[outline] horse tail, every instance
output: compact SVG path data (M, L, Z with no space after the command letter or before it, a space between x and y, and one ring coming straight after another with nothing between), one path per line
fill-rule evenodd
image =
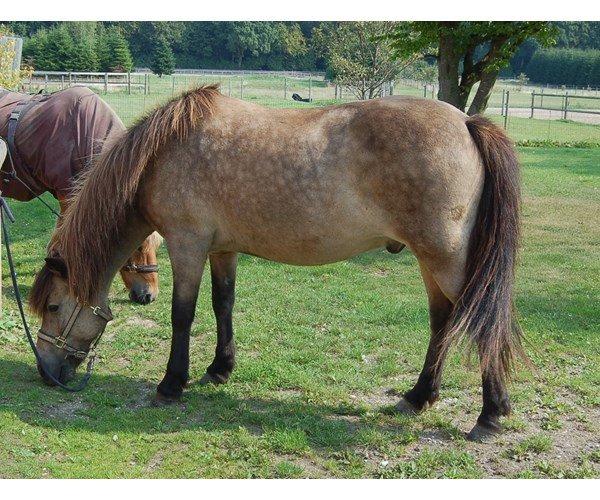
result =
M522 333L516 320L513 301L513 289L520 230L520 167L513 144L501 129L482 116L472 116L466 120L466 125L479 151L485 171L482 193L475 224L470 239L468 254L465 285L454 307L447 326L446 343L451 344L466 335L471 344L478 349L482 371L503 380L509 378L516 356L527 359L521 345Z

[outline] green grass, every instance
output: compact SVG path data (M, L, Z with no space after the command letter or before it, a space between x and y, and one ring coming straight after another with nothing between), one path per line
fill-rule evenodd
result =
M537 373L521 370L511 388L514 414L507 422L506 433L489 445L467 443L463 434L475 422L481 403L477 370L465 367L459 353L452 354L444 377L440 403L415 419L398 416L390 409L401 392L412 386L421 367L429 336L426 297L414 257L408 251L395 256L379 250L338 264L312 268L289 267L243 255L240 260L234 323L238 348L238 365L228 385L216 387L191 386L180 405L155 409L149 403L165 368L170 337L171 272L164 247L160 250L161 292L158 300L147 308L130 303L120 281L114 281L111 297L115 321L109 324L100 346L101 358L88 389L76 395L45 387L40 381L17 319L13 296L4 267L4 315L0 323L0 477L596 477L600 476L597 442L600 407L600 273L598 216L600 212L600 149L522 148L524 196L524 239L517 279L517 304L527 340L526 348L537 368ZM44 207L34 201L27 204L12 202L17 221L12 230L22 292L26 294L42 261L54 220ZM214 319L210 307L209 279L204 280L192 334L191 361L192 378L197 380L211 361L215 345Z

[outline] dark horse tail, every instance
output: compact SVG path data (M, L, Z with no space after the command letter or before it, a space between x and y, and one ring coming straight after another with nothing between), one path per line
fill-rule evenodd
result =
M477 347L483 372L504 380L509 376L516 355L526 359L521 346L521 331L514 316L513 289L516 259L519 242L520 188L520 172L519 163L512 142L501 129L484 117L474 116L467 119L466 125L479 151L485 171L483 189L476 220L471 236L467 264L465 285L455 305L447 326L446 339L448 345L464 336L468 337L472 345Z

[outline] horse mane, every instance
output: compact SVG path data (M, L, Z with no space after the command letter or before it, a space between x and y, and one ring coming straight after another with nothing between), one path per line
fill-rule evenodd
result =
M184 141L202 118L212 113L215 98L219 95L218 85L208 85L191 90L177 97L143 117L124 133L110 139L88 169L77 180L69 200L68 206L58 223L49 245L49 253L58 253L67 264L70 293L82 303L93 303L98 282L109 263L111 245L119 236L120 228L125 221L129 209L133 204L138 187L147 166L152 163L173 140ZM33 311L42 312L49 291L47 283L52 274L43 269L36 278L30 294L30 305Z
M28 304L31 311L35 314L41 317L45 309L49 294L51 293L52 287L52 280L53 274L45 264L40 271L36 275L28 297Z

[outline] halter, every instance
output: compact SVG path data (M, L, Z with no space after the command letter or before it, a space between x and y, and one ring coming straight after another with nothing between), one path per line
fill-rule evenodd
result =
M130 265L129 263L122 267L123 271L135 273L144 274L154 273L158 272L159 268L157 264L138 265L131 263Z
M72 329L76 322L81 310L85 307L89 307L95 315L100 317L107 323L113 319L111 313L103 311L100 306L85 306L78 303L72 312L66 325L60 335L56 336L48 333L44 331L40 328L37 335L39 339L43 340L55 346L59 349L65 350L69 354L83 361L91 351L95 356L95 349L102 335L103 331L93 339L88 350L83 350L77 349L70 345L67 340Z

